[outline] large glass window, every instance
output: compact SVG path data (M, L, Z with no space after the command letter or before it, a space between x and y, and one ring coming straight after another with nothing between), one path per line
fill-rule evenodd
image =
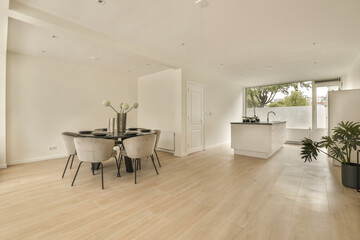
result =
M312 124L312 81L300 82L266 86L252 87L246 89L247 104L246 109L247 116L251 116L255 114L259 117L261 121L266 121L268 112L273 110L276 114L275 116L271 115L271 120L276 121L287 121L287 128L309 128Z
M310 81L254 87L246 88L246 116L250 116L257 115L261 121L267 121L267 113L270 111L274 111L276 115L270 115L270 121L287 121L287 128L298 129L327 129L328 120L327 103L327 97L328 91L339 90L340 84L340 80L332 80L320 82Z

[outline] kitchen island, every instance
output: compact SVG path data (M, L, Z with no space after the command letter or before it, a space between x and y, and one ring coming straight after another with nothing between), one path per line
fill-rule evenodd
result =
M260 158L268 159L280 149L286 140L286 121L276 121L272 122L257 122L253 123L249 122L231 122L231 146L234 150L234 154L249 156Z

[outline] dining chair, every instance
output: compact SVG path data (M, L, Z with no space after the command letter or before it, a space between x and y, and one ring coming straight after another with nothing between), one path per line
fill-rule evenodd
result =
M67 169L68 164L71 158L72 158L70 166L70 170L72 167L75 155L77 155L74 143L74 138L78 136L78 134L73 132L63 132L62 135L62 139L64 143L66 152L66 155L68 155L68 159L66 163L65 168L62 175L62 178L64 178L65 173Z
M156 156L159 166L161 167L161 166L158 155L156 149L157 148L161 133L161 130L154 130L156 135L156 140L154 150L154 152Z
M127 157L133 160L134 164L135 185L137 182L137 170L141 168L141 158L150 157L152 161L154 167L157 174L158 176L158 171L155 164L154 160L154 156L153 156L156 139L156 135L154 134L149 134L151 135L146 135L129 138L123 140L123 144L124 148L120 153L121 157Z
M114 140L95 138L88 138L78 137L74 139L75 146L80 162L73 180L71 186L73 186L79 170L82 163L86 162L94 164L96 163L100 165L101 169L102 189L104 189L103 170L103 162L110 159L114 157L115 159L118 171L118 176L120 175L119 172L120 168L118 166L117 152L113 149L115 142Z

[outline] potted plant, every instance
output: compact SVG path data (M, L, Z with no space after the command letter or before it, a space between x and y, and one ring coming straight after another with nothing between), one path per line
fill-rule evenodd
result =
M301 141L302 145L301 152L302 159L304 159L304 162L310 162L314 159L316 160L319 152L322 152L341 164L341 170L342 184L347 187L352 188L357 188L357 181L356 177L360 175L360 170L357 174L357 164L351 162L351 158L352 152L356 151L358 146L360 146L360 122L345 122L341 121L333 130L333 136L323 136L319 142L315 142L308 138L306 138ZM324 148L328 149L327 153ZM359 179L360 182L360 176Z

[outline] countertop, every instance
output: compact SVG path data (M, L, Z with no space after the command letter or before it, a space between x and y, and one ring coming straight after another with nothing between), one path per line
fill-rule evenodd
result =
M240 124L255 125L270 125L277 124L286 123L286 121L272 121L268 122L264 121L259 121L261 122L231 122L231 124Z

